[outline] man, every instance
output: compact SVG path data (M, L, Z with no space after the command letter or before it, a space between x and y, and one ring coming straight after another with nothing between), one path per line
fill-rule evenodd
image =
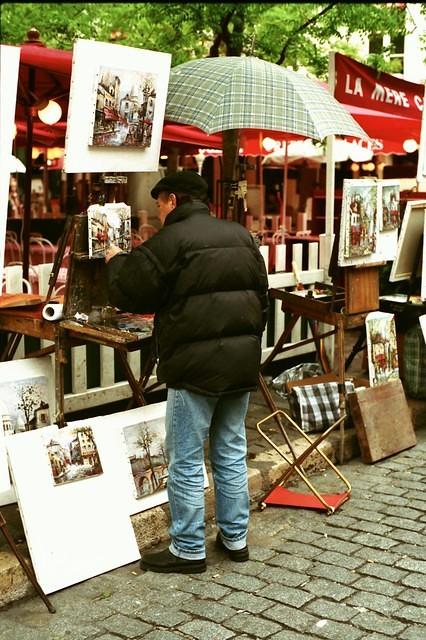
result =
M199 573L206 570L204 506L204 443L209 438L209 454L214 482L218 531L216 545L235 561L248 561L247 533L249 516L245 424L250 392L257 386L261 352L261 336L266 323L268 282L264 262L252 237L241 224L212 218L207 203L207 183L195 172L178 172L161 179L150 192L156 200L163 229L127 255L114 246L107 254L110 302L122 310L138 313L155 313L154 340L158 360L157 379L167 385L166 434L166 449L169 461L167 486L171 518L169 549L142 556L141 569L160 572Z

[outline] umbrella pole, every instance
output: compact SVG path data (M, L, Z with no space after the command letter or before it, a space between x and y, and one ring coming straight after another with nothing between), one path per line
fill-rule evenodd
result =
M286 214L287 204L287 190L288 168L288 143L285 139L285 152L284 167L283 190L283 196L281 217L282 241L284 244L284 235Z
M33 108L31 104L27 104L27 125L26 148L26 167L25 182L24 205L24 212L22 228L23 260L23 278L28 280L29 270L29 247L30 229L31 207L32 173L32 157L33 135ZM34 93L35 89L35 68L29 67L28 87L30 92Z

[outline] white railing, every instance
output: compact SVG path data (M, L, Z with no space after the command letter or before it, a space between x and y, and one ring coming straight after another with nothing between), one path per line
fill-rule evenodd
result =
M130 388L126 380L117 382L114 361L114 349L100 345L97 362L93 361L93 353L88 358L86 345L71 348L71 356L68 365L70 372L67 377L71 379L71 389L65 396L65 412L71 412L86 408L98 406L132 397ZM302 261L303 243L293 244L290 262L295 262L300 273L301 280L305 286L325 280L325 270L319 266L319 257L322 253L321 249L322 237L319 243L309 242L308 257L308 269L302 270ZM268 324L262 339L262 360L266 359L283 330L285 322L285 315L282 311L280 301L276 300L270 310ZM22 266L5 267L4 288L5 292L19 292L23 290L22 277ZM269 286L275 288L296 286L296 280L292 272L269 273ZM52 264L41 264L34 268L37 272L39 295L46 295L48 288L48 283ZM140 376L141 364L140 352L128 353L128 361L136 377ZM88 387L88 367L99 367L99 386ZM311 334L302 335L302 324L300 320L292 330L290 345ZM312 351L312 345L305 345L291 350L291 358ZM20 350L14 357L24 357L24 347L21 340ZM268 264L267 247L261 247L266 264ZM42 348L52 343L42 340Z

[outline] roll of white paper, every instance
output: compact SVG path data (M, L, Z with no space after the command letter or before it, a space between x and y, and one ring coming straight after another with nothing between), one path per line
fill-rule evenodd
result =
M42 313L42 316L45 320L50 321L56 321L62 319L63 315L63 304L59 303L49 303L44 306Z

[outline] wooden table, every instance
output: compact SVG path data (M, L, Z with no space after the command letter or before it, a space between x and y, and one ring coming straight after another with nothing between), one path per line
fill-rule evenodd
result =
M140 405L146 405L145 393L148 380L154 366L154 360L150 357L146 359L140 379L136 379L127 361L126 353L140 349L142 345L149 345L152 340L152 334L141 334L96 324L80 323L73 320L65 320L58 322L45 321L42 317L43 304L28 308L14 308L0 309L0 330L9 333L9 339L1 357L2 361L12 359L22 336L30 336L41 339L52 341L53 345L29 354L32 358L55 352L55 371L56 423L61 427L65 425L64 402L64 369L67 362L66 351L68 347L82 345L88 342L92 342L111 347L116 351L120 358L135 401Z

